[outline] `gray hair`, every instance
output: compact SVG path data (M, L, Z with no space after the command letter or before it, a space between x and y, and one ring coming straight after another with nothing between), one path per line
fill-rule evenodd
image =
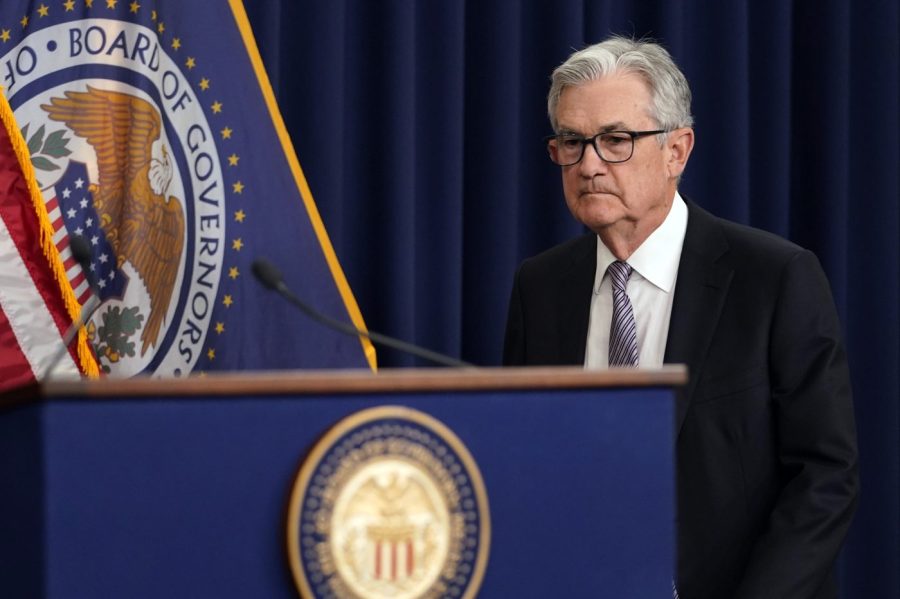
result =
M551 86L548 96L548 114L554 131L559 131L556 110L561 95L565 88L579 85L617 73L634 73L643 78L650 91L651 97L650 116L656 121L659 128L667 131L682 127L690 127L694 124L691 112L691 92L685 77L675 64L670 54L661 45L645 40L635 40L619 36L614 36L606 40L573 53L566 61L554 70L551 79Z

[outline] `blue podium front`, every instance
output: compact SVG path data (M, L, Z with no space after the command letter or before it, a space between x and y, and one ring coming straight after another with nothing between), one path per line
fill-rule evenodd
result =
M0 522L0 586L8 597L297 597L299 591L317 596L367 596L359 587L328 586L322 581L353 565L366 540L352 537L352 521L368 511L364 500L345 502L349 532L342 549L298 584L297 562L289 552L292 535L302 535L302 519L290 522L300 473L306 468L310 485L322 479L319 504L333 495L321 474L337 468L312 471L307 465L335 425L368 409L389 406L405 408L441 423L468 452L486 499L486 514L458 523L482 540L460 548L464 554L485 553L480 569L461 566L459 583L423 596L534 597L662 597L670 595L675 545L673 450L675 388L686 380L683 368L654 371L591 373L573 369L515 369L257 374L178 380L92 381L48 384L23 399L23 392L0 403ZM384 549L379 539L371 573L359 573L372 587L420 570L420 555L436 555L433 542L415 556L412 542ZM315 555L317 542L297 541L298 555ZM306 528L315 533L314 516Z

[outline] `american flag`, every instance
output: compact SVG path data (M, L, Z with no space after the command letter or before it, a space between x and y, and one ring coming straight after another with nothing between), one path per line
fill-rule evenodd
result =
M0 93L0 392L41 379L62 344L62 334L77 316L80 306L67 280L69 276L53 242L54 232L34 176L27 147L18 129L11 109L5 97ZM97 366L82 330L73 346L68 357L59 368L60 373L64 372L97 374ZM76 279L79 269L68 267Z

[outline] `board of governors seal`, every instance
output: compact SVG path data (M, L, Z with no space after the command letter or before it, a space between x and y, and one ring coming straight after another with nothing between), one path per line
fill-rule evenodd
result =
M487 497L481 474L469 451L448 427L423 412L401 406L383 406L356 412L337 423L315 446L304 461L294 483L288 511L288 553L294 580L302 597L379 599L450 598L469 599L477 595L487 563L490 540L490 523Z

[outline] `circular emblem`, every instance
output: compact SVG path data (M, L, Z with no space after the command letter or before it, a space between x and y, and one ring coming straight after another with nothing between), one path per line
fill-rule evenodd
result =
M28 33L13 47L0 49L6 93L27 144L53 230L53 236L77 299L83 304L93 292L103 302L86 327L102 371L124 377L141 373L175 377L191 372L201 356L223 270L225 239L225 185L216 137L199 96L197 79L175 55L177 49L166 45L150 24L119 18L80 18L74 12ZM71 255L69 237L79 236L90 246L90 273L83 272Z
M451 597L474 598L481 583L488 557L490 530L487 497L481 475L469 452L452 431L429 415L406 407L386 406L361 411L342 420L319 441L301 467L291 494L288 523L288 550L294 578L302 597L328 598L401 599Z

